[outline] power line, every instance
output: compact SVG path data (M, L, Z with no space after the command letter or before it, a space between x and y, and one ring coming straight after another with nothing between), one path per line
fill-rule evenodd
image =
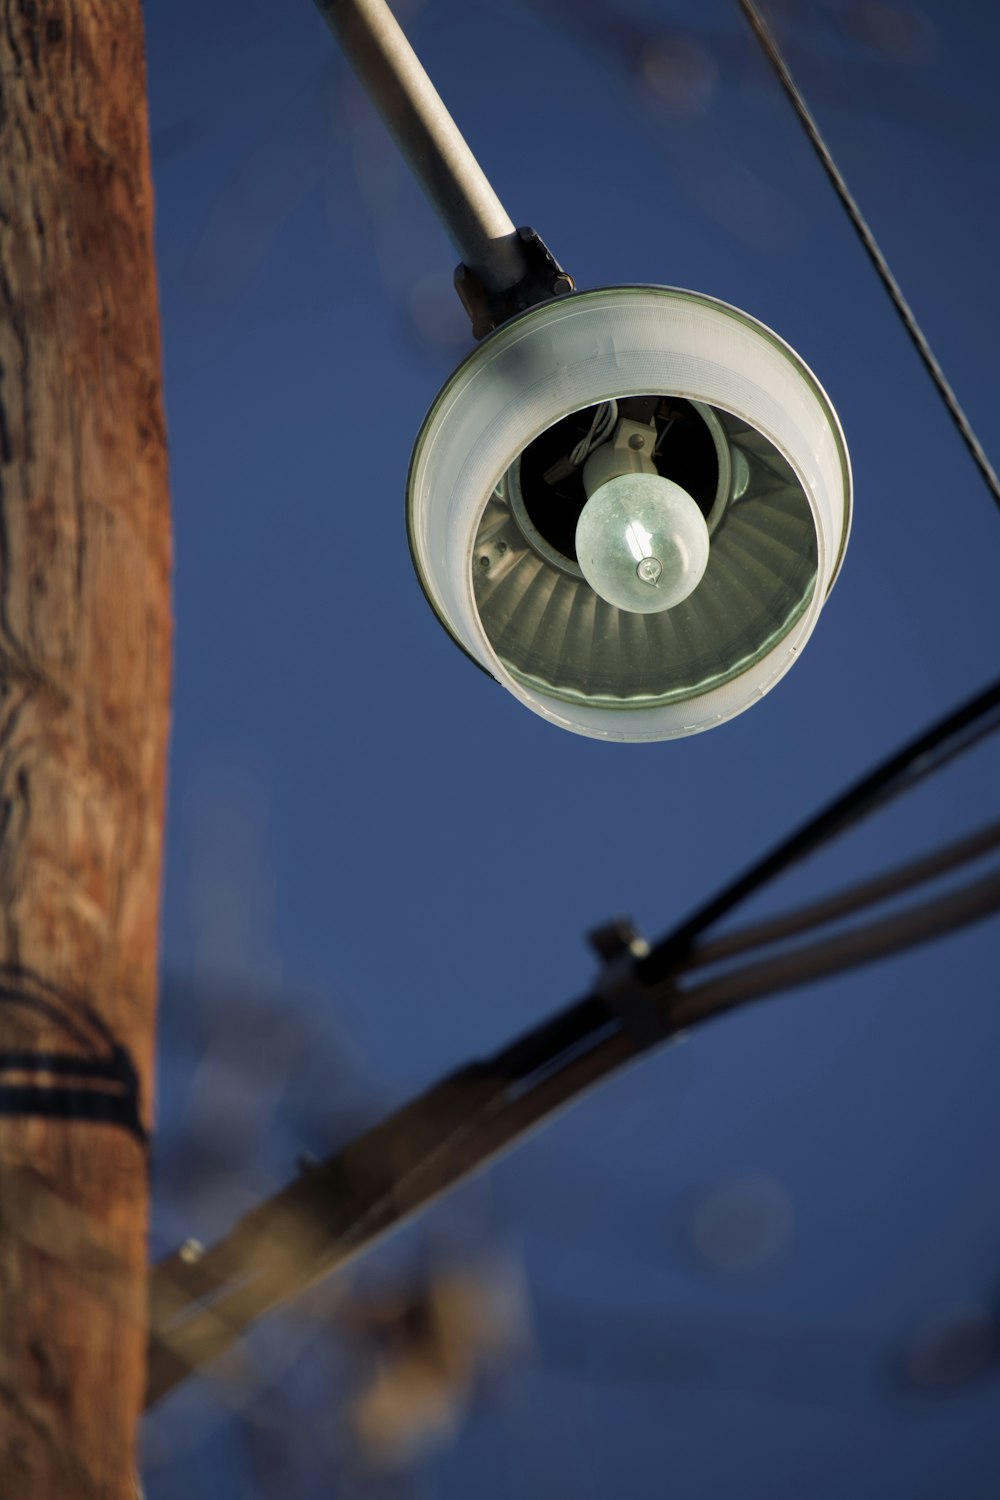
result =
M662 982L679 966L697 937L774 879L940 769L951 760L1000 728L1000 679L902 747L826 807L689 917L638 965L638 974L648 985Z
M543 1121L649 1049L650 1045L607 1014L602 1032L545 1071L520 1079L509 1078L505 1052L453 1074L246 1215L230 1233L193 1263L178 1253L153 1270L148 1404L153 1404L194 1371L220 1357L250 1325L350 1261L457 1184L496 1159ZM715 977L684 992L668 985L656 999L665 1009L658 1042L746 1003L843 972L953 932L1000 910L1000 871L996 871L951 893L845 934Z
M951 873L963 865L1000 846L1000 820L971 834L842 892L791 912L700 945L685 961L685 972L729 960L754 950L810 932L885 901L931 879Z
M449 1076L246 1215L226 1237L198 1257L176 1253L153 1270L148 1401L153 1403L191 1373L219 1356L249 1325L354 1257L602 1080L677 1032L753 1000L839 973L953 932L1000 909L1000 869L921 904L683 987L685 973L700 963L694 936L781 870L1000 727L1000 684L996 684L904 747L698 913L654 951L670 958L660 978L643 983L641 962L621 971L622 987L605 984L498 1052ZM853 911L977 858L997 843L995 826L834 899L842 911ZM792 924L798 934L806 927L801 911Z
M741 8L805 130L832 184L893 304L995 501L1000 507L1000 482L959 401L889 266L887 261L834 159L816 121L795 81L773 34L752 0L738 0Z

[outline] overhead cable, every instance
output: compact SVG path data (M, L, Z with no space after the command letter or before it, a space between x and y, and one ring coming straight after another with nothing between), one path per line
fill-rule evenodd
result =
M834 159L817 123L796 83L773 34L753 0L739 0L742 11L792 105L894 306L996 503L1000 507L1000 480L904 295L885 257Z
M1000 728L1000 683L999 679L887 758L696 911L660 943L638 964L639 975L649 984L660 982L676 969L699 936L774 879L937 771L957 756Z
M607 985L598 988L498 1052L449 1076L246 1215L220 1242L195 1258L177 1252L153 1270L148 1401L152 1404L192 1372L218 1357L252 1323L351 1259L608 1076L679 1031L743 1004L839 973L953 932L1000 909L1000 869L885 917L689 983L701 954L693 939L770 878L1000 726L999 683L912 741L686 922L657 951L670 957L660 977L644 983L642 961L632 968L633 991L657 1023L645 1033L635 1028ZM835 902L840 915L856 912L932 878L946 875L997 847L995 825L901 867L821 905L792 916L795 935L827 923Z

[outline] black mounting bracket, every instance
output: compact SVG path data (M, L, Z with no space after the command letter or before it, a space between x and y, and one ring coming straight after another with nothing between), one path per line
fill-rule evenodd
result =
M501 291L489 291L475 272L463 263L456 268L454 282L457 293L471 320L474 337L479 341L501 324L517 314L537 304L572 291L575 285L573 278L560 266L537 233L528 226L517 230L527 268L521 279L512 286Z

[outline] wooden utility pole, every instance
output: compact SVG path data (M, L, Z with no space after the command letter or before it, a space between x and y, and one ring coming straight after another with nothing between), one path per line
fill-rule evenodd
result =
M134 1431L145 1390L147 1166L169 681L169 525L140 0L0 0L0 1498L6 1500L132 1500Z

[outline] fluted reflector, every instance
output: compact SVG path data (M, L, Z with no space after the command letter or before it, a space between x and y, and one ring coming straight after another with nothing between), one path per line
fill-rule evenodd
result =
M787 462L768 441L725 412L715 414L727 438L745 457L750 476L741 496L724 507L711 540L709 567L697 590L679 606L648 617L618 609L596 596L582 577L572 576L532 548L520 533L503 485L486 506L475 542L473 572L475 599L482 626L497 656L518 681L566 699L626 708L647 706L697 696L745 672L787 634L811 601L817 574L816 532L807 498Z
M631 740L672 738L716 725L756 702L786 672L807 641L839 567L850 522L850 468L838 421L815 376L777 336L743 313L699 294L654 287L624 287L571 295L533 309L501 327L482 343L446 385L419 435L411 467L408 512L411 547L422 585L443 622L462 647L530 708L564 727L595 737ZM520 473L560 423L587 432L592 408L609 400L634 408L666 401L701 414L714 442L712 493L695 495L709 525L710 553L706 574L687 600L661 613L632 613L607 604L586 584L565 537L573 532L558 513L559 493L542 521ZM694 492L686 477L669 472L669 422L655 427L668 465L659 471ZM561 471L546 449L547 476Z

